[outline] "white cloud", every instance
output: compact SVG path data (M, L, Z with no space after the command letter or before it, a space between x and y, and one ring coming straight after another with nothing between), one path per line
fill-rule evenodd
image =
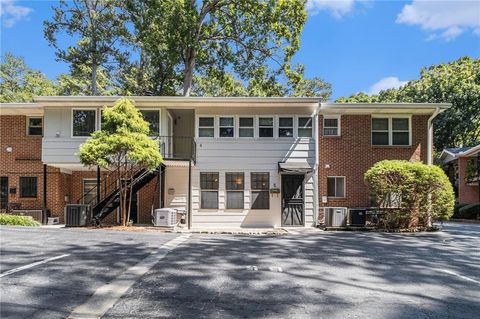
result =
M28 17L28 15L34 10L31 8L19 5L16 5L14 0L0 0L0 17L2 21L3 26L7 28L12 27L16 23Z
M428 40L440 38L449 41L470 30L475 34L480 36L480 2L476 0L458 1L451 1L413 0L411 4L405 5L397 17L396 22L411 25L418 25L424 30L430 33Z
M306 6L308 12L313 15L317 14L323 10L329 11L335 18L340 18L351 11L354 7L356 0L308 0Z
M380 91L393 88L398 88L402 86L408 82L409 81L402 81L397 78L398 77L385 77L374 84L370 87L367 93L368 95L378 94Z

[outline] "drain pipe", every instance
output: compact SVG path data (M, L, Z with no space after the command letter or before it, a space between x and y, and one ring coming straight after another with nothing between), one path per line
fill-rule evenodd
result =
M316 109L314 113L314 119L315 127L314 125L315 150L315 154L314 177L313 175L315 191L314 192L314 226L317 227L319 223L318 222L319 208L320 210L319 201L319 162L319 118L319 114L321 106L321 101L319 101Z
M434 112L429 118L427 124L427 128L428 132L427 137L427 164L432 166L433 162L433 124L432 122L434 118L445 110L437 106Z

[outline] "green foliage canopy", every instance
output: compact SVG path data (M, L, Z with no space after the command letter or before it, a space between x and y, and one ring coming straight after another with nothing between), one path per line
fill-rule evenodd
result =
M371 191L373 197L377 203L380 209L391 206L393 195L398 201L393 209L389 209L386 217L384 226L388 228L408 228L420 226L427 226L432 219L447 220L452 216L455 199L452 185L443 170L439 166L428 165L418 162L413 162L394 160L385 160L377 163L366 172L364 176L365 180Z

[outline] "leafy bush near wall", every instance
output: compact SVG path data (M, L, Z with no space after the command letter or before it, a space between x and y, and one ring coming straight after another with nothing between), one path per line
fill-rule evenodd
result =
M34 220L29 216L10 215L8 214L1 213L0 216L0 225L4 225L25 226L40 226L40 223Z
M465 219L476 219L480 217L480 203L473 203L464 206L459 209L459 217Z
M463 207L467 206L469 204L456 204L454 205L454 209L453 213L452 218L461 218L459 214L459 210Z
M365 173L364 178L371 191L372 195L376 202L379 210L385 213L382 218L380 226L389 229L402 229L424 227L429 227L432 220L447 220L452 216L455 202L453 187L443 170L439 166L426 165L422 163L396 160L386 160L377 163Z

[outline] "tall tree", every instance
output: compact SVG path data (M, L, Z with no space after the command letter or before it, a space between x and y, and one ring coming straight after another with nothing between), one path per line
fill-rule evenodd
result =
M420 73L420 79L411 81L400 88L381 91L378 95L371 96L361 93L345 98L339 98L336 102L407 102L452 103L452 107L438 116L434 121L435 137L435 144L437 151L447 147L468 146L480 144L480 59L473 59L469 57L463 57L459 59L445 64L433 65L422 69Z
M56 49L57 58L70 64L72 74L87 66L90 70L90 95L98 95L97 75L99 68L103 68L106 72L110 72L116 66L126 60L127 52L122 49L122 44L129 35L124 19L118 9L116 0L73 0L69 1L61 0L59 5L54 8L54 15L51 21L44 21L44 34L50 45ZM63 35L67 35L75 39L74 44L65 48L60 45L57 37L59 33Z
M156 69L168 75L164 78L173 80L170 85L180 84L183 94L187 96L191 94L194 75L206 75L213 70L220 72L232 71L243 80L251 78L257 69L266 66L276 75L283 74L288 76L291 68L291 59L300 46L300 35L306 20L305 0L278 1L274 0L223 0L183 1L178 0L156 1L125 0L123 8L136 17L139 9L142 17L134 20L135 34L138 42L142 43L142 52ZM159 56L163 59L154 58Z
M23 58L17 57L10 53L6 53L2 58L2 61L0 65L0 102L4 103L11 102L32 102L35 95L56 95L58 92L57 88L54 82L50 80L42 73L38 71L30 69L26 64Z

